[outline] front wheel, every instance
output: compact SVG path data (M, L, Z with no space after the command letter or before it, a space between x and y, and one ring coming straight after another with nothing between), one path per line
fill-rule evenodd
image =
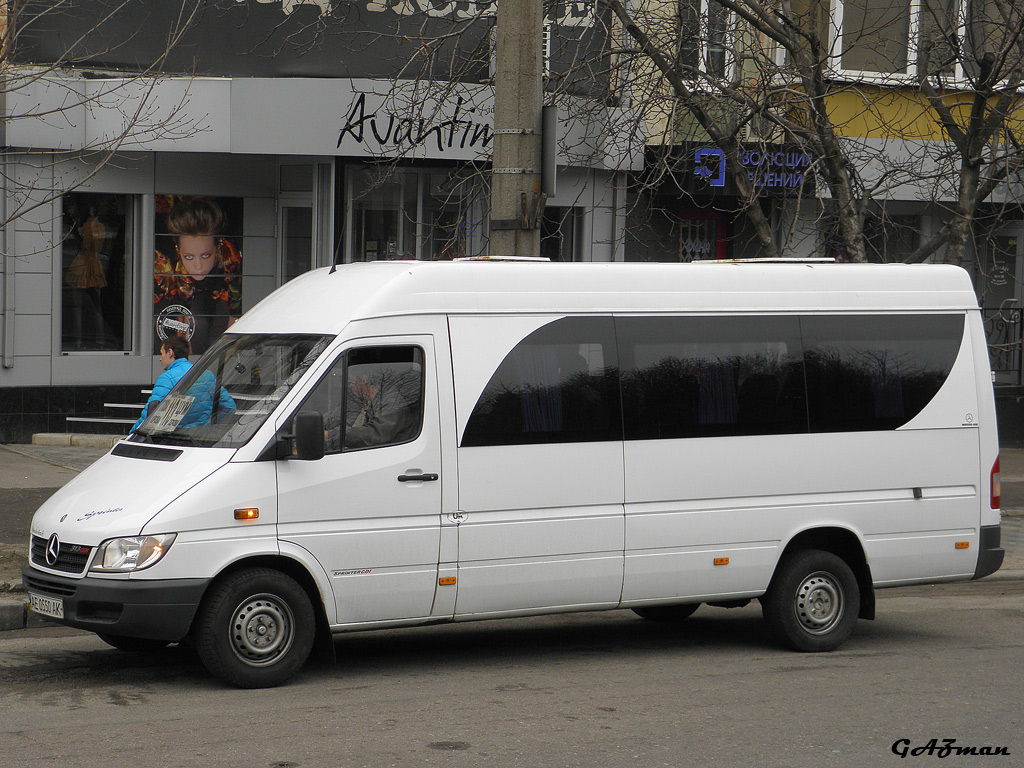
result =
M232 574L212 587L200 608L195 628L196 649L203 663L212 674L241 688L264 688L279 685L298 671L309 656L314 641L315 617L309 597L296 581L283 573L267 568L251 568Z
M796 650L806 652L820 652L833 650L843 643L852 632L859 612L860 592L856 577L846 562L833 553L819 550L805 550L787 557L779 566L766 594L761 600L765 622L773 636L782 644Z

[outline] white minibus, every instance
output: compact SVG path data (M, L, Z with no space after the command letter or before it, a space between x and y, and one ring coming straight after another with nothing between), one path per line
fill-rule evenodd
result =
M128 650L191 642L211 673L241 687L279 685L302 666L314 645L346 631L573 611L626 608L649 620L682 621L702 604L731 607L759 599L770 635L798 651L829 651L843 643L859 618L873 619L875 588L981 578L1001 566L998 444L992 382L981 315L967 272L951 266L806 263L579 264L465 261L361 263L314 271L293 280L251 309L203 355L138 429L47 501L34 516L24 582L33 611Z

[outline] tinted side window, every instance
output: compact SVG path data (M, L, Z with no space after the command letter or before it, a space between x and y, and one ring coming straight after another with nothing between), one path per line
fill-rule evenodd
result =
M516 444L586 442L622 439L613 321L610 317L564 318L545 325L521 341L504 359L484 389L470 416L461 443L462 447Z
M831 432L895 429L916 416L936 394L948 376L960 348L964 330L965 317L956 315L874 315L870 316L814 316L801 318L805 347L809 409L812 432Z
M422 422L423 390L423 352L419 347L405 346L357 348L349 351L334 364L303 404L302 410L319 410L324 416L326 439L326 454L391 445L412 441L419 435Z
M802 432L808 430L798 322L795 317L654 317L616 319L622 365L623 407L627 440Z

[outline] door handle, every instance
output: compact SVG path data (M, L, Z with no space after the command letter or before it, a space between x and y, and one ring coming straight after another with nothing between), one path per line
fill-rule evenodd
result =
M426 473L422 474L405 474L399 475L397 479L399 482L428 481L436 481L439 479L439 475L435 473Z

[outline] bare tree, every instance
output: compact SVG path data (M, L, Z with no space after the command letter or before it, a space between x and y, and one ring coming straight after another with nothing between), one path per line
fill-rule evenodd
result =
M743 148L759 141L792 146L810 157L816 196L826 199L820 214L835 230L839 248L849 261L867 260L866 221L899 186L912 184L949 212L948 220L936 232L928 233L909 259L939 258L963 264L970 235L981 204L1014 179L1020 167L1019 119L1024 7L1014 0L977 0L972 4L926 0L917 19L910 19L910 4L847 0L841 28L827 0L679 0L678 5L652 0L597 0L612 12L630 41L619 52L620 68L630 73L629 87L636 109L665 114L665 98L673 100L673 120L662 121L663 143L674 146L686 138L713 142L737 168ZM761 204L763 192L742 173L735 180L744 211L764 255L781 255L787 244ZM900 143L899 151L887 152L864 139L868 132L900 138L916 105L922 114L913 128L919 132L922 119L940 127L942 136ZM679 154L661 152L661 167L647 172L654 179L671 173ZM893 99L902 99L905 107L893 109ZM952 176L959 182L953 190L946 181ZM926 97L921 107L917 89Z
M4 105L7 137L20 122L74 133L87 112L112 115L106 122L110 130L73 148L46 152L53 167L85 160L66 186L57 191L42 183L25 185L30 175L16 172L25 152L9 143L0 151L0 172L8 200L0 215L0 227L49 204L63 194L87 183L103 168L149 140L186 137L198 130L196 118L188 114L184 92L176 102L158 106L154 95L161 84L167 59L180 43L202 9L203 0L178 0L162 9L170 23L162 26L148 57L129 70L103 67L102 60L124 43L124 36L111 31L117 16L130 0L93 0L90 4L90 24L71 38L53 33L52 21L63 14L75 15L82 5L71 0L8 0L0 9L0 100Z
M954 203L945 207L948 217L941 230L914 253L912 259L926 258L945 244L947 262L966 263L980 208L1000 188L1019 181L1018 175L1024 161L1022 142L1024 93L1024 6L1016 0L987 0L961 8L945 8L935 0L925 0L922 21L925 32L920 52L920 88L948 144L947 155L957 170Z

